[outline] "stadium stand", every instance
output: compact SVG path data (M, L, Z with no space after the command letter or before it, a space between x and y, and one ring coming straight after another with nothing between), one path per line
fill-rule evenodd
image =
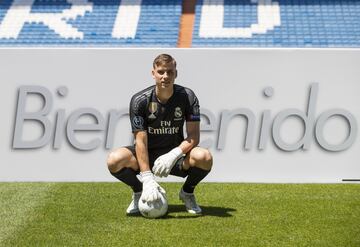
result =
M186 48L191 47L193 30L194 23L195 17L195 10L196 0L187 0L182 2L182 13L180 25L180 29L178 43L178 47L182 48Z
M360 47L360 1L354 0L194 0L187 1L175 0L34 0L1 0L0 5L0 46L51 46L122 47Z
M248 1L226 0L201 0L197 2L196 11L196 18L192 43L193 47L221 46L232 47L327 47L360 47L360 1L352 0L282 0L274 1L262 0ZM205 23L212 23L212 27L208 28ZM204 12L208 13L208 19L204 16ZM223 19L223 23L220 23L220 19Z
M95 0L91 1L83 0L17 0L11 1L5 0L1 2L0 15L0 46L8 46L76 46L92 46L153 47L177 47L181 11L181 0L122 0L119 6L119 1L109 0Z

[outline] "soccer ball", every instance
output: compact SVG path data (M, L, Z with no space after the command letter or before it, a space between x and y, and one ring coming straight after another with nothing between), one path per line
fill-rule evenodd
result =
M139 210L142 215L146 218L158 218L163 216L167 213L168 207L166 196L163 194L162 193L160 199L153 202L145 202L140 199L139 202Z

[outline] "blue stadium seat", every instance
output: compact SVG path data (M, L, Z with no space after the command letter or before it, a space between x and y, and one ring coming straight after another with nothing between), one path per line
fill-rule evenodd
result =
M196 16L192 47L204 47L209 45L215 47L229 46L234 47L270 47L360 47L360 1L350 0L343 1L339 0L273 0L272 3L278 3L279 7L281 24L276 26L264 33L258 33L254 32L250 37L226 37L226 32L218 31L218 35L214 34L215 37L207 37L201 34L201 28L203 5L210 5L215 6L220 3L223 5L224 20L222 29L241 28L245 29L258 22L259 15L258 6L261 5L261 0L257 1L241 1L231 0L215 1L199 0L196 6Z
M127 47L177 47L182 4L182 0L51 0L34 0L31 6L24 4L17 6L17 11L13 8L14 0L1 0L0 5L0 46L96 46ZM196 5L192 47L360 47L360 1L353 0L217 0L198 0ZM119 21L121 28L116 29L115 25L119 11L119 2L123 3L127 8L122 19ZM59 18L55 24L57 16L67 16L66 20ZM52 24L44 23L45 18L48 22L52 18ZM137 7L139 8L139 15L134 14ZM43 17L50 14L50 19Z

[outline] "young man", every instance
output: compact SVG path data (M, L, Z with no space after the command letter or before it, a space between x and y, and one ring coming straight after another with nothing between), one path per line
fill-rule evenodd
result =
M133 192L133 199L126 211L129 214L138 213L138 203L140 198L146 201L154 201L158 199L161 193L166 193L155 180L154 175L166 178L169 174L186 178L185 182L179 193L179 198L183 201L188 212L201 215L202 209L197 205L194 194L194 187L210 172L212 165L212 156L208 150L197 146L199 142L200 131L199 127L200 115L198 100L193 91L187 88L174 84L175 78L177 77L176 62L169 54L161 54L154 59L152 74L155 84L135 94L132 98L130 104L130 120L135 139L135 145L114 150L109 154L107 162L108 168L112 175L132 188ZM186 136L184 140L183 127L186 120ZM140 171L141 182L135 177Z

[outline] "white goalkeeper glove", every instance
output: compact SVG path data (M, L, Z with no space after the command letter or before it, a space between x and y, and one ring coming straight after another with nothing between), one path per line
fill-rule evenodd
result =
M152 170L156 176L163 177L167 177L178 159L182 157L183 155L181 148L177 147L176 147L169 152L163 155L162 155L155 160Z
M140 198L143 202L154 202L160 199L161 197L161 192L164 196L166 192L156 181L155 181L153 173L150 171L140 172L141 180L142 184L143 182L143 191Z

